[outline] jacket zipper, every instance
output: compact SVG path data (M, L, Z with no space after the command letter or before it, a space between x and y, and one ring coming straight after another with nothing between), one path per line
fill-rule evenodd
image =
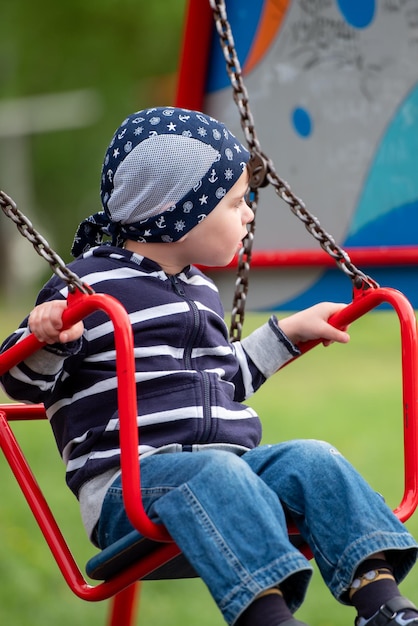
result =
M170 275L170 281L176 294L185 300L190 308L193 316L193 329L185 348L184 359L186 368L192 370L192 352L195 341L200 328L200 313L194 301L188 298L177 276L178 275ZM200 441L208 441L211 427L211 413L210 390L210 380L206 371L198 371L202 378L203 396L203 432L204 436Z

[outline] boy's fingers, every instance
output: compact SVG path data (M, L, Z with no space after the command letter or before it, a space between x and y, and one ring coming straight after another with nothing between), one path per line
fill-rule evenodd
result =
M62 326L62 317L63 311L66 307L66 301L58 301L56 302L52 302L44 303L38 306L30 313L29 320L29 327L32 333L36 336L38 340L50 344L59 341L59 337Z
M334 342L345 343L349 342L350 338L349 334L346 331L340 330L332 327L328 329L326 338L322 342L324 346L327 346Z
M79 339L83 333L84 329L84 324L81 322L79 322L67 329L59 333L59 341L62 343L67 343Z

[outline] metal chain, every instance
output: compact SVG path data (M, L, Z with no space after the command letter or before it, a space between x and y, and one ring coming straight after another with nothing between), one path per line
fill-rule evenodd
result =
M268 169L266 177L268 182L272 184L278 196L287 203L291 210L304 224L309 233L317 240L323 250L334 259L338 268L342 270L352 281L355 287L365 286L375 288L379 286L377 282L369 276L365 274L353 264L347 252L336 243L332 236L325 231L317 218L308 211L303 201L294 194L290 188L287 182L282 180L277 174L274 168L272 161L268 158Z
M278 175L271 159L263 153L255 130L254 121L250 108L248 93L243 81L240 63L238 58L232 33L228 19L224 0L209 0L225 61L233 92L233 98L239 111L241 125L251 156L249 165L250 173L250 180L249 185L252 190L271 184L280 198L289 206L292 211L304 224L309 233L316 239L324 251L334 259L337 265L353 282L356 287L362 286L376 288L378 284L354 265L349 256L321 226L319 220L308 211L303 201L294 194L288 183L281 179ZM237 279L233 305L233 318L231 324L231 337L233 341L239 339L245 312L246 298L242 296L248 292L249 262L253 238L250 238L244 249L247 256L247 261L243 263L239 262Z
M231 313L230 334L231 341L239 341L242 335L242 330L245 316L246 300L248 291L249 277L251 262L252 250L255 232L256 221L254 219L249 226L248 233L243 241L243 245L239 252L238 259L238 265L233 304ZM250 194L248 203L252 210L255 216L257 211L258 201L258 190L254 189Z
M73 292L77 289L84 294L90 294L95 293L93 289L85 283L83 283L79 277L66 266L64 262L54 251L47 242L34 228L32 224L26 216L21 213L16 204L4 191L0 191L0 205L5 215L11 219L16 225L20 233L31 243L38 254L48 262L53 272L68 285L69 292Z
M261 149L259 141L256 134L253 117L249 107L249 101L247 89L243 81L240 63L238 58L232 33L229 22L227 18L226 9L224 0L209 0L224 57L226 62L226 67L233 91L233 98L239 110L242 128L247 143L251 153L256 153L261 154Z

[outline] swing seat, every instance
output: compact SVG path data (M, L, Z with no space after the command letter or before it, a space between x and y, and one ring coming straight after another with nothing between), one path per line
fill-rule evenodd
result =
M86 565L86 572L89 577L94 580L107 580L113 578L128 567L141 560L158 550L159 545L155 542L143 537L138 531L134 530L127 535L104 549L89 560ZM181 552L180 554L144 576L141 580L161 580L194 578L199 576Z
M128 567L157 551L159 546L156 542L149 540L134 530L127 535L96 554L86 563L86 573L92 580L107 580L113 578ZM141 580L161 580L194 578L199 576L181 552L180 554L144 576ZM310 552L302 538L295 528L289 525L289 538L292 544L307 556L311 556Z

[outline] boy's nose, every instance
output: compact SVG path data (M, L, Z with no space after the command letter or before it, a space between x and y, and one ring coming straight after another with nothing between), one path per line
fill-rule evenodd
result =
M244 216L244 223L247 224L253 221L254 219L254 213L252 209L250 208L248 204L246 204L246 210Z

